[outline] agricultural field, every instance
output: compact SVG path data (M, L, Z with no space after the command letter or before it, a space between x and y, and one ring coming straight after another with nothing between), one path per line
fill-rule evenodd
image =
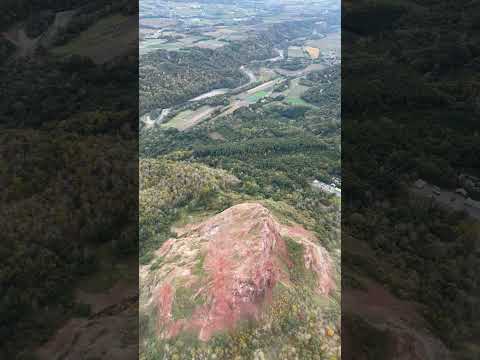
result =
M225 46L225 42L220 41L216 40L206 40L204 41L200 41L196 42L194 46L202 48L213 49L214 49Z
M246 93L250 95L256 93L260 91L269 91L272 89L282 81L283 80L278 78L266 82L251 89L246 92Z
M146 54L158 50L164 50L175 51L191 47L216 48L223 46L226 43L222 43L211 40L207 37L203 36L196 36L190 35L186 36L180 35L176 35L180 37L180 38L174 41L170 41L166 38L152 39L147 39L141 42L140 51L141 54Z
M240 25L236 26L227 27L221 26L216 26L213 30L209 29L203 34L211 36L217 40L233 41L244 40L248 37L248 33L255 30L250 26L245 26Z
M318 58L320 54L320 50L319 48L307 46L307 47L304 48L307 53L309 54L312 59L316 59Z
M297 58L305 58L306 56L306 54L303 48L304 47L292 46L288 48L288 57Z
M341 49L341 36L340 32L331 33L327 34L324 38L320 39L310 40L306 41L305 45L309 47L314 47L320 49L320 53L332 51L339 54Z
M140 30L141 37L140 46L140 53L145 54L157 50L178 50L191 47L197 47L211 49L222 47L233 41L239 41L247 39L250 32L254 31L253 27L245 26L233 26L229 28L222 26L213 26L215 22L210 23L206 23L201 19L192 21L198 28L195 33L185 32L179 29L175 30L172 22L161 18L146 19L142 19L140 23L144 26Z
M312 105L301 98L295 97L287 97L285 101L288 105L297 106L312 106Z
M156 50L162 49L166 49L173 50L178 48L172 45L175 45L173 44L166 44L167 40L165 39L147 39L149 40L142 41L139 50L140 55L143 55Z
M172 127L178 130L182 131L192 127L196 125L207 118L212 115L214 111L218 109L218 107L203 106L195 110L186 110L178 114L169 121L160 126L167 128Z
M75 54L90 57L95 63L100 64L104 63L135 48L137 44L136 22L138 21L135 16L129 17L116 14L101 20L93 26L84 31L77 37L63 45L52 49L53 54L60 56Z
M313 106L301 98L302 96L308 88L307 86L302 86L304 85L299 84L299 78L298 78L291 81L289 86L288 89L283 92L283 95L285 95L285 102L291 105L294 105Z
M256 92L251 95L247 97L247 99L250 103L254 103L269 95L269 92L263 91L262 90L257 92Z
M141 18L139 22L141 28L149 28L162 29L170 27L174 27L177 22L175 19L171 19L162 17L157 17L159 18Z

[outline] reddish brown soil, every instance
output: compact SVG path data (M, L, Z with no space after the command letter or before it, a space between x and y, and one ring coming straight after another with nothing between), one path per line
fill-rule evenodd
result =
M178 257L189 244L198 244L204 257L203 269L204 275L196 277L184 268L175 267L152 294L156 310L160 336L166 338L177 335L181 331L192 331L198 334L198 339L206 341L215 333L233 328L242 319L249 318L258 319L264 304L269 302L274 287L279 282L290 285L288 266L291 262L282 236L287 235L304 245L305 253L305 266L317 273L319 293L327 295L333 287L332 272L332 263L326 251L315 242L315 237L307 231L298 227L286 227L277 222L266 208L257 203L245 203L233 207L193 227L181 238L168 240L156 254L168 258L173 254ZM191 317L187 319L173 319L172 310L175 300L173 283L177 283L180 278L205 298L205 302L195 308Z

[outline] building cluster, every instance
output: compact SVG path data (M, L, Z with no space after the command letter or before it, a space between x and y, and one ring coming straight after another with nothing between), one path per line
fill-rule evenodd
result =
M312 187L328 194L332 194L337 196L341 196L341 189L337 187L335 183L327 184L322 182L318 180L314 180L312 183Z
M469 187L465 186L460 180L460 184L462 184L466 187L460 187L455 190L455 192L444 191L445 194L451 193L451 201L455 201L459 198L463 198L463 206L470 208L480 210L480 201L472 199L469 195L471 191L478 191L470 185L477 184L479 187L479 183L473 182L474 177L464 177L464 179L469 179ZM442 190L437 186L428 184L427 182L421 179L415 180L414 186L416 189L424 191L430 191L434 197L438 197L442 194ZM465 189L468 188L469 190Z

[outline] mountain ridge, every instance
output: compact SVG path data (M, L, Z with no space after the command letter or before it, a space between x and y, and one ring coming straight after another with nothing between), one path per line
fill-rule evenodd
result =
M327 297L334 288L332 261L327 251L317 243L316 236L301 227L282 225L262 204L255 202L249 202L236 205L190 228L179 237L168 239L156 253L153 261L141 269L141 310L156 313L156 335L165 339L173 338L184 332L193 332L200 341L207 341L213 336L226 330L234 330L242 320L260 320L265 307L272 301L275 287L281 284L287 287L293 287L299 284L311 286L318 295Z

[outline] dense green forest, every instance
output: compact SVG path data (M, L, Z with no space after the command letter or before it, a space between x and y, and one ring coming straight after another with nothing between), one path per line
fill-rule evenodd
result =
M330 118L324 120L324 114L315 109L302 109L292 116L292 107L274 103L252 108L239 109L233 114L214 121L203 123L185 132L174 129L154 128L141 130L140 154L141 158L163 158L196 164L201 163L214 168L226 170L240 180L237 191L254 198L271 199L278 201L284 201L308 212L318 221L318 231L327 242L334 247L340 244L331 229L335 228L335 212L331 206L338 206L335 199L311 189L310 182L315 179L331 182L332 177L340 177L340 122ZM331 220L322 212L316 212L316 206L323 208L333 216ZM325 103L331 108L335 107L335 102ZM142 237L141 242L142 249L142 241L150 242Z
M340 65L329 67L324 70L307 74L306 79L303 79L302 83L311 86L302 96L302 99L308 102L316 105L328 111L328 104L333 103L340 103L341 99L341 72ZM333 117L340 119L340 108L331 110L338 112Z
M412 183L419 178L445 189L453 190L460 186L458 175L464 171L478 175L480 142L478 135L478 89L479 79L477 68L480 40L474 10L478 10L478 4L463 2L449 3L430 1L418 1L405 4L395 4L388 1L365 2L346 5L343 13L346 30L341 37L350 51L343 56L342 78L347 80L344 84L342 98L343 144L344 204L342 210L344 235L365 243L373 250L373 257L382 261L372 269L372 259L346 253L342 271L346 279L351 274L366 274L384 284L401 299L419 302L425 306L424 315L435 334L453 350L455 359L469 359L478 358L478 351L469 344L478 336L480 321L473 311L478 305L478 284L473 271L480 265L478 254L478 224L464 213L438 207L435 203L411 193ZM377 271L379 267L399 270L385 273Z
M137 224L135 211L138 201L136 193L136 181L132 175L136 173L136 164L130 155L136 152L135 127L131 127L132 113L99 112L77 115L76 120L91 121L90 132L74 131L79 128L74 122L64 121L58 126L48 123L43 125L56 128L38 129L3 129L1 140L4 150L1 157L2 169L2 205L0 211L2 220L3 238L0 248L4 260L0 277L2 288L6 290L1 302L3 349L5 357L21 348L27 348L45 341L56 327L78 311L71 292L77 281L93 274L106 264L107 257L101 248L106 249L113 264L123 262L125 258L137 253ZM126 203L125 193L132 193ZM122 274L112 274L112 279ZM100 173L103 181L98 182ZM98 158L99 151L104 155ZM26 333L30 336L19 336Z
M38 127L48 122L53 125L79 111L87 112L102 109L109 111L122 111L132 109L134 101L125 90L126 85L138 78L138 71L131 66L135 64L135 57L127 57L117 60L114 64L96 65L89 58L78 56L73 56L62 59L54 59L47 57L40 57L33 61L28 59L18 59L16 63L0 68L0 74L11 86L1 88L0 113L0 123L7 127ZM109 91L103 91L107 86ZM107 127L116 125L108 124Z
M257 59L264 59L273 56L273 48L271 43L264 47L253 40L237 44L233 44L217 50L195 48L185 52L159 51L143 56L140 71L140 110L141 114L157 108L166 108L192 98L213 88L234 88L248 81L246 75L241 72L239 68L246 61Z
M200 208L213 204L213 197L217 197L217 206L224 208L232 203L225 199L223 204L218 203L221 192L238 184L238 179L224 171L210 168L204 165L181 161L174 161L166 159L141 159L140 164L139 202L140 208L139 214L140 222L140 261L145 264L152 259L152 251L157 250L165 240L172 236L170 227L180 216L179 209L186 207L191 209Z
M126 54L107 64L97 65L89 58L79 56L53 57L47 51L30 58L6 58L0 68L0 74L7 85L1 88L0 113L1 145L0 166L1 204L0 208L2 236L0 251L4 260L0 270L0 314L1 358L32 358L36 348L50 338L58 327L73 317L87 318L90 314L87 305L78 303L73 295L81 281L92 282L105 274L105 267L111 272L99 286L107 287L124 277L125 273L117 269L126 259L137 258L138 234L137 204L138 164L137 95L131 92L138 80L136 52ZM25 1L10 3L11 8L2 13L5 25L35 17L41 4ZM105 14L114 10L105 8L105 3L91 3L91 10L84 1L80 3L88 7L75 8L81 13L106 9ZM69 10L79 2L51 2L51 11ZM43 32L46 24L39 20L38 26L30 30Z

